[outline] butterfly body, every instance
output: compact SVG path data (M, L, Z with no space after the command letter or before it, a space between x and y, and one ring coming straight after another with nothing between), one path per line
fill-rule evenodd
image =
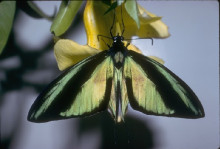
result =
M124 61L127 54L127 49L124 45L123 41L123 37L118 35L119 36L115 36L113 40L114 40L113 44L112 45L108 51L109 51L109 55L112 57L114 65L117 69L121 69L119 68L123 67Z
M113 37L113 45L107 50L85 59L73 66L56 79L40 94L31 108L28 115L28 120L35 122L44 122L52 120L56 120L91 115L108 109L116 122L123 120L129 103L133 109L140 111L147 114L179 117L188 118L199 118L204 116L204 111L202 106L196 95L194 93L183 81L163 65L150 58L143 55L127 49L123 42L123 37L118 35L118 36Z

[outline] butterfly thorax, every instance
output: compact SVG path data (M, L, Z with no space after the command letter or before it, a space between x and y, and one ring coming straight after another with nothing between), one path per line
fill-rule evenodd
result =
M112 59L113 59L114 65L117 69L119 69L123 66L125 57L127 53L127 48L125 47L123 42L124 38L121 36L118 35L113 37L113 42L112 46L109 50L109 54L111 55Z

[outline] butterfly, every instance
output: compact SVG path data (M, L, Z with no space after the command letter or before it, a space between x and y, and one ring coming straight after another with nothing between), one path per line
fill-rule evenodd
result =
M200 118L205 116L204 110L200 102L195 94L188 85L166 67L158 62L148 57L128 49L123 43L124 39L123 36L118 35L113 37L113 43L108 50L103 51L93 56L91 56L79 62L67 70L52 82L48 86L37 98L30 110L28 114L28 120L34 122L48 122L46 121L65 119L75 117L82 117L92 115L102 111L108 110L116 122L123 121L127 111L128 103L135 110L142 112L149 115L156 115L172 117L191 118Z

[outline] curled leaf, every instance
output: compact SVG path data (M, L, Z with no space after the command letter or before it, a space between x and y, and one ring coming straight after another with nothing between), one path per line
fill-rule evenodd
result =
M50 30L55 36L59 36L66 32L67 30L70 26L80 7L83 1L73 1L69 0L68 2L63 0L60 6L58 13L53 22Z

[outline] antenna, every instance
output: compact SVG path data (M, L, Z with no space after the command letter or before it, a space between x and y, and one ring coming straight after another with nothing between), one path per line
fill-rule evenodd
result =
M122 4L121 7L121 12L122 24L123 29L122 32L121 36L123 36L124 30L125 32L125 27L123 19L122 10Z
M113 36L112 32L115 21L115 10L114 8L114 13L112 27L111 25L110 32L111 37L113 40Z

